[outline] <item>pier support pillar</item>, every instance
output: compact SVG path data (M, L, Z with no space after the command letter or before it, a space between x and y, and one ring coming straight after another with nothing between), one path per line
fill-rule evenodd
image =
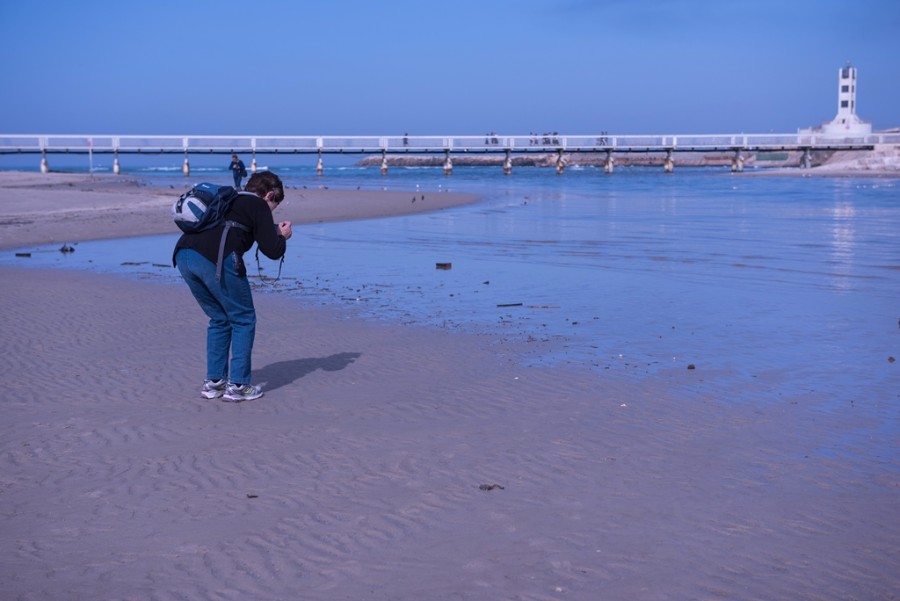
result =
M565 161L563 157L563 151L559 150L557 153L556 167L556 171L557 175L563 175L565 168Z
M386 176L388 172L388 163L386 157L386 151L382 150L381 174L382 176Z
M735 151L732 161L731 171L734 173L738 173L743 172L744 168L744 158L739 149Z
M504 175L510 175L512 172L512 166L510 152L509 150L506 150L504 163L503 164L503 171Z
M40 169L41 173L48 173L49 171L49 166L47 161L46 154L42 152L42 157L40 165Z
M443 167L444 175L452 175L452 171L453 167L449 151L445 151L445 161Z
M257 163L256 159L255 154L254 154L251 160L250 170L251 174L255 174L257 171Z
M606 159L604 165L604 171L608 174L612 174L614 170L614 160L611 152L608 151L606 154Z
M804 148L801 163L801 168L807 169L811 168L811 148Z
M189 161L187 155L185 155L184 162L183 161L182 171L184 176L187 177L190 175L190 168Z
M113 172L116 176L120 174L120 165L117 153L117 151L116 151L113 164Z
M672 157L672 151L670 148L667 152L666 157L664 161L664 173L673 173L674 169L674 161Z
M324 171L323 160L322 156L321 151L319 151L316 166L316 170L317 176L322 176Z

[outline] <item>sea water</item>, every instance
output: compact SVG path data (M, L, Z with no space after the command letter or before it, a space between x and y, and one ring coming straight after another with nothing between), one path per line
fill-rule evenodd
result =
M338 166L317 177L311 165L271 165L291 189L317 187L404 190L413 202L427 204L446 191L474 193L483 198L478 204L410 216L295 226L279 281L272 283L279 265L262 257L258 291L291 296L299 303L335 305L364 318L482 333L535 350L522 356L525 364L564 365L594 370L599 377L658 378L691 369L728 402L773 402L813 396L824 411L862 401L877 402L895 426L900 382L900 290L900 180L888 178L845 178L742 176L711 168L677 169L672 175L655 168L621 168L611 175L594 167L570 168L558 176L553 169L519 168L505 177L499 167L456 167L450 177L435 168L393 168L383 177L377 168ZM169 262L177 234L77 244L75 253L61 254L56 246L34 250L27 261L5 251L2 264L63 267L123 273L179 281ZM148 167L138 173L162 184L185 180L178 172ZM211 167L199 177L228 179L225 168ZM248 254L249 272L255 276L255 260Z

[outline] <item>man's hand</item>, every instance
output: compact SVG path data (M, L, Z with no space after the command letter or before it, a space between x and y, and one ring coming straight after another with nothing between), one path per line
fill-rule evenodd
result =
M292 234L291 223L290 221L282 221L278 225L279 234L283 236L286 240L291 238Z

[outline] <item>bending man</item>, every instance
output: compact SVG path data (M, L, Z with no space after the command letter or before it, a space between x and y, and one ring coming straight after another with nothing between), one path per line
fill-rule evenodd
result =
M216 266L224 224L202 232L182 235L175 247L173 260L198 303L209 318L207 333L207 373L200 395L210 399L222 397L226 400L235 402L257 399L263 395L261 387L251 385L251 355L255 335L256 315L243 257L255 242L262 253L273 260L281 258L286 250L286 242L292 235L291 224L288 220L275 225L272 213L284 198L283 184L276 174L266 171L252 174L245 189L234 201L224 218L245 225L248 231L235 227L230 229L226 240L221 279L216 278Z

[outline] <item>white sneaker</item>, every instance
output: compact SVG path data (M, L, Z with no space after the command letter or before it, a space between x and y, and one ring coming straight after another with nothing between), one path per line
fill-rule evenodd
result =
M220 397L225 393L226 387L226 379L221 379L219 380L207 380L205 381L201 390L201 395L208 399L212 399Z
M263 396L262 388L248 384L239 385L233 384L228 384L222 399L234 402L239 402L257 399Z

